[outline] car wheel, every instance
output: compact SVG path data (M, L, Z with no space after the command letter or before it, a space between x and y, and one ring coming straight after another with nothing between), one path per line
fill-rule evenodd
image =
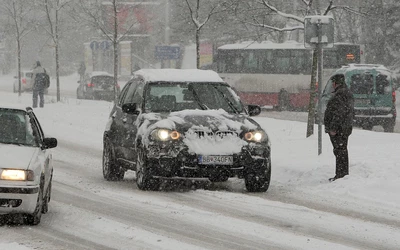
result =
M367 130L372 130L373 129L373 125L368 123L364 123L366 124L362 124L361 128L362 126L362 129Z
M52 184L52 180L50 179L49 185L47 190L46 195L44 198L42 208L42 214L46 214L47 213L49 209L48 205L50 201L51 195Z
M34 212L32 214L28 214L27 217L27 223L30 225L37 225L40 223L42 214L43 198L43 187L40 187L39 190L36 207Z
M107 137L104 142L103 155L102 168L103 166L103 175L106 180L111 181L119 181L123 179L125 171L119 167L116 163L114 152L110 141Z
M155 191L159 189L160 185L160 180L151 176L148 170L149 166L147 158L144 149L139 149L137 154L136 171L136 181L137 187L141 190L148 190Z
M268 189L270 184L271 172L271 168L270 166L269 170L261 174L249 173L245 175L245 185L248 192L266 192Z
M384 130L384 132L393 133L394 131L395 124L394 123L390 121L391 122L388 122L382 125L382 126Z

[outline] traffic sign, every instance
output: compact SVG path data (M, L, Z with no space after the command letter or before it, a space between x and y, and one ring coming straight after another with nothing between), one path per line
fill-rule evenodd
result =
M95 41L92 41L90 44L90 48L93 50L97 50L99 47L99 42Z
M155 49L155 58L157 59L164 60L175 59L179 59L180 55L180 47L178 46L156 46Z
M100 45L100 49L105 50L109 49L111 46L111 41L107 40L103 40L105 41L101 41L99 47Z

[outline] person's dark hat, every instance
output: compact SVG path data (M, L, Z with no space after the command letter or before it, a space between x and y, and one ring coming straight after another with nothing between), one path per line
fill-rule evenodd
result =
M345 84L345 76L342 74L337 74L339 75L335 75L331 78L334 83L335 81L335 84L340 85Z

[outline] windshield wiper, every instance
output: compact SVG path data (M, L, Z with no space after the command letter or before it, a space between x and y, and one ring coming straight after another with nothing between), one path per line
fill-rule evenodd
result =
M200 107L204 110L208 110L209 108L203 103L201 101L197 93L194 89L192 85L192 87L191 90L193 94L193 96L196 101Z
M223 98L228 104L229 106L235 113L240 114L239 110L235 107L231 100L219 89L218 88L217 86L213 86L217 91Z

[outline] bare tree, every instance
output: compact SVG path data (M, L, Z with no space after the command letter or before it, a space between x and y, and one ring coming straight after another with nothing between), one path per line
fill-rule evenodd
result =
M124 28L122 29L120 28L121 20L121 16L119 15L121 8L127 1L110 0L112 1L95 1L79 0L80 6L84 14L82 18L92 26L98 29L103 35L105 37L112 42L113 47L113 51L114 91L114 101L116 101L118 96L117 90L118 70L118 56L119 44L132 30L137 23L134 17L128 15L124 20ZM141 3L132 2L131 5L136 6L140 5ZM110 8L106 11L101 7L109 6Z
M21 0L3 0L0 7L5 15L7 16L9 25L12 29L8 31L13 34L16 42L17 63L18 79L18 95L21 96L21 54L23 42L23 38L30 32L35 28L35 23L31 17L32 4L28 2Z
M44 27L45 30L50 37L53 43L55 52L56 74L57 99L58 103L60 100L60 86L59 71L60 73L59 67L60 65L59 60L60 56L59 51L60 23L60 11L71 1L65 0L41 0L42 7L46 17L48 25L48 28Z
M203 27L209 22L211 17L216 14L227 10L223 8L225 2L221 1L210 1L206 4L203 0L200 4L200 0L196 0L192 1L188 0L185 0L190 13L191 20L195 27L196 52L196 68L200 68L200 34ZM202 17L201 15L204 11L204 16Z

